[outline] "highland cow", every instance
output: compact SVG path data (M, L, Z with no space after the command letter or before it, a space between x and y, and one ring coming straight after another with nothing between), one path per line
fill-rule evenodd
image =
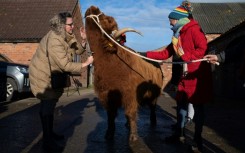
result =
M151 112L150 119L152 125L156 125L156 116L155 111L157 99L161 93L161 88L163 84L163 77L161 69L158 63L147 62L147 61L127 51L118 44L110 39L109 39L108 35L115 39L121 34L128 31L137 31L130 29L119 30L115 19L102 13L96 6L92 6L85 12L86 22L85 27L88 41L91 49L94 53L94 87L100 102L103 105L107 112L108 122L108 126L105 137L107 139L113 139L115 131L115 119L117 114L118 108L123 107L125 111L125 115L127 120L127 124L130 130L129 137L130 142L138 139L137 126L137 117L138 107L143 103L147 103L150 107Z

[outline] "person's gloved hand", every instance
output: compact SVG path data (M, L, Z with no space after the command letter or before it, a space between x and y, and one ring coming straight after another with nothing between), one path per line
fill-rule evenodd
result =
M143 56L147 57L147 53L145 52L136 52L139 54L142 56Z

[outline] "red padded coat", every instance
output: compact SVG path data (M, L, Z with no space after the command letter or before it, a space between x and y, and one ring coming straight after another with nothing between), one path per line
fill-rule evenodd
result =
M187 101L194 104L200 104L205 103L210 101L212 97L212 82L211 65L206 62L198 62L194 63L189 63L187 67L188 67L188 73L186 76L182 76L180 80L178 85L178 89L176 97L176 100L183 101ZM200 59L206 54L207 46L207 41L204 34L202 31L196 20L192 20L183 27L180 32L180 36L182 43L182 47L184 51L184 55L180 56L183 61L188 61ZM159 52L151 51L146 52L146 56L153 59L163 60L168 58L172 56L175 52L171 43L166 48Z

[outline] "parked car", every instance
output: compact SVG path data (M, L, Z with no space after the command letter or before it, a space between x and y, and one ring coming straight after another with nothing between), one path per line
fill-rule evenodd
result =
M20 93L29 92L30 92L30 87L29 78L28 67L27 65L15 63L11 60L2 54L0 54L0 76L1 80L0 87L1 94L0 95L0 101L10 101L15 99Z

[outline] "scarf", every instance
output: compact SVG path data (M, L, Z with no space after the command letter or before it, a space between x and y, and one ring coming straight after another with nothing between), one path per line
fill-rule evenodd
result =
M174 33L172 39L172 41L173 47L177 56L179 57L185 54L184 53L184 52L182 47L180 35L180 31L183 27L185 25L191 21L187 18L181 18L172 28L172 29Z
M78 42L77 41L74 34L70 34L66 32L65 35L65 40L68 44L70 48L74 43Z

